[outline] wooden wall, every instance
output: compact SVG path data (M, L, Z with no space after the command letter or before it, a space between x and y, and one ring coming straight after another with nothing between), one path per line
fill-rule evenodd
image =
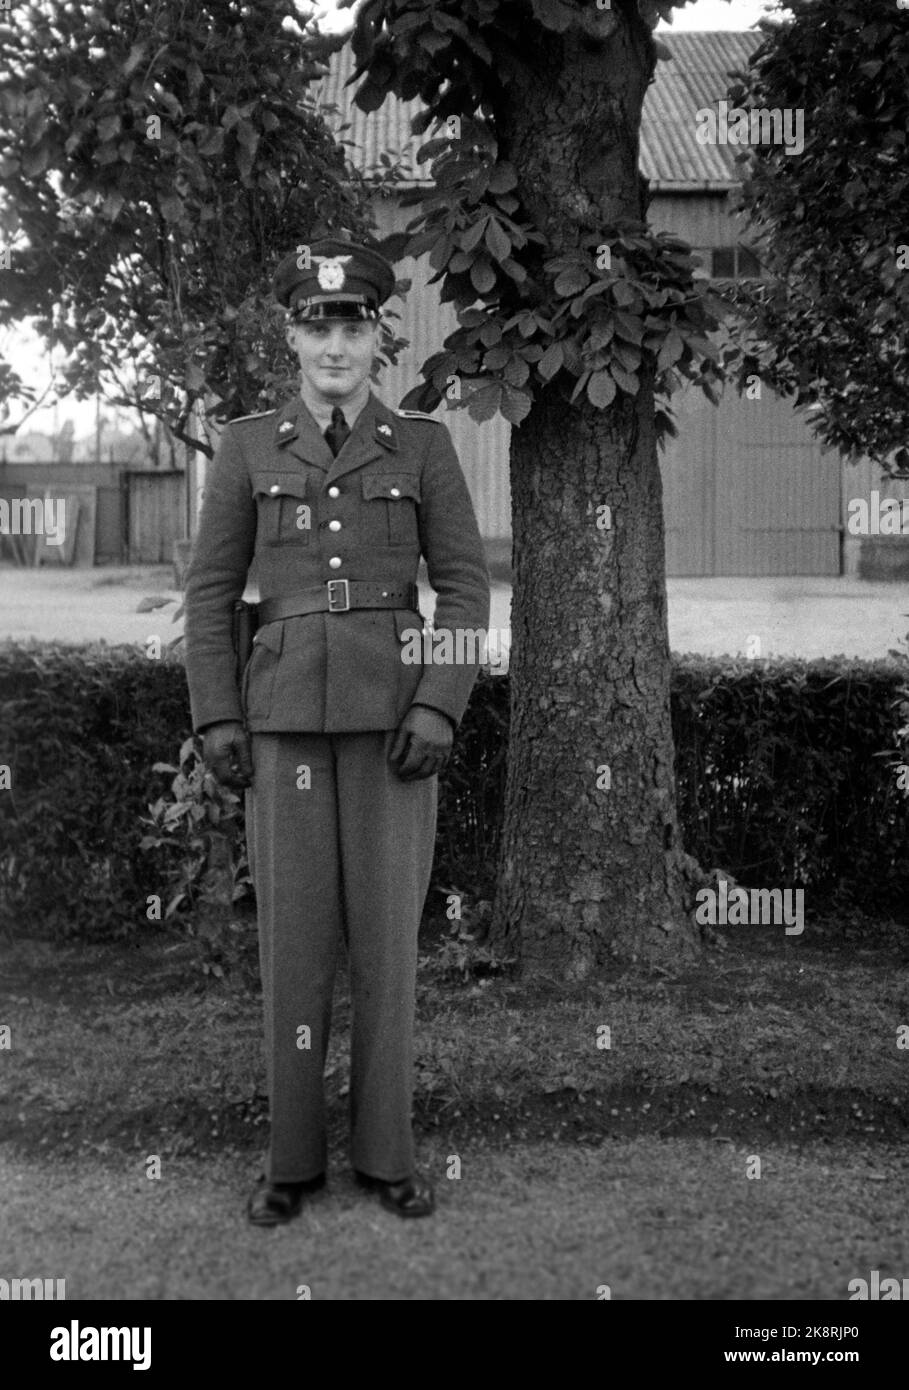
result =
M695 392L673 402L681 432L661 456L669 575L834 575L840 573L841 465L836 455L823 453L787 402L766 391L759 403L739 399L730 389L717 409ZM478 427L463 410L439 412L453 435L485 539L510 539L509 425L498 419ZM399 330L412 341L396 367L385 371L381 391L393 407L420 378L419 367L457 324L452 306L438 303L436 287L426 287L431 273L425 260L402 262L398 272L414 278ZM651 225L684 237L694 247L729 246L741 239L740 226L731 218L726 193L692 195L655 194L650 210ZM376 218L382 233L402 229L412 213L390 199L375 202Z
M661 452L668 576L831 576L854 572L859 541L850 539L844 530L848 497L866 496L879 482L879 471L867 462L852 468L831 451L824 452L789 403L765 389L759 401L740 398L730 387L717 408L695 391L681 392L673 401L680 435ZM477 426L465 410L439 410L451 433L473 498L483 536L507 552L510 539L509 427L501 418ZM389 406L397 407L405 393L422 379L419 368L457 325L452 306L440 303L427 260L401 262L397 271L413 279L397 329L411 341L396 366L385 369L379 390ZM724 190L698 193L655 193L648 212L652 226L682 236L695 250L732 245L747 239ZM403 229L415 210L401 208L396 197L376 197L373 210L381 234ZM909 484L890 484L882 495L908 495ZM200 461L195 498L200 496L206 470ZM388 307L403 309L397 300Z
M482 535L488 539L511 537L511 507L508 468L510 428L501 418L479 425L470 420L465 409L447 410L440 408L438 414L450 431L472 495ZM396 264L399 277L411 276L413 282L397 330L411 342L395 366L385 369L379 391L388 405L395 409L407 391L422 380L420 366L431 354L440 350L444 338L458 326L453 306L438 302L438 286L427 286L432 273L425 256L418 262L411 258ZM374 204L377 223L382 235L403 229L415 210L400 208L396 201L377 199ZM391 301L388 307L401 310L401 301Z
M145 564L172 563L174 552L174 542L185 535L185 474L178 472L163 472L159 470L139 471L132 470L123 475L127 493L127 555L129 564Z

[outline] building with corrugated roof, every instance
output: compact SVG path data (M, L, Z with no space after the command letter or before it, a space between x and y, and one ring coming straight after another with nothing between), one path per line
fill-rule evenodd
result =
M833 576L857 570L862 542L849 538L845 526L848 498L866 497L875 486L888 495L901 495L899 483L883 484L871 463L849 466L832 450L824 452L790 404L765 387L760 400L743 399L730 387L716 408L693 388L672 397L679 433L661 455L669 576ZM732 213L730 196L736 185L735 146L698 143L696 113L724 99L735 71L742 71L760 40L755 32L660 33L672 59L659 62L645 102L641 135L641 168L654 193L648 214L653 227L685 238L700 256L703 273L718 279L754 274L759 267L747 246L747 231ZM414 156L428 136L412 136L410 124L422 105L389 97L378 111L366 115L352 103L353 54L349 43L331 57L330 72L315 90L330 125L344 124L352 160L367 177L380 178L382 154L400 158L405 178L373 201L380 234L403 230L416 209L401 207L401 192L431 182ZM445 412L474 500L483 537L505 550L510 537L509 425L500 418L478 425L461 409ZM396 269L413 280L397 328L410 345L383 377L382 394L393 407L420 378L421 365L457 325L453 306L441 303L426 259L401 261Z

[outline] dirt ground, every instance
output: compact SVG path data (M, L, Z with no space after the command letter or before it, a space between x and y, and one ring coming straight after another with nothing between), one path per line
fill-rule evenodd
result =
M870 658L886 657L890 647L907 653L906 636L909 631L909 592L904 584L875 583L845 577L830 579L670 579L667 583L671 650L708 654L789 655L810 658L840 654ZM80 569L25 569L6 564L0 567L0 638L82 642L94 640L143 645L154 635L167 642L182 629L171 620L179 600L171 566ZM490 629L508 629L512 590L499 580L493 586ZM172 600L154 613L137 613L138 601L153 594ZM434 610L434 596L425 581L421 584L422 610L429 617ZM754 636L761 641L757 652L748 646Z

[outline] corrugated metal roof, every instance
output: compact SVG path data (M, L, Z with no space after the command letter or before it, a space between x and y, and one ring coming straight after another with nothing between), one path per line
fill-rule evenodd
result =
M696 114L703 107L710 107L725 96L731 81L730 71L746 69L750 55L762 40L756 32L721 32L660 33L659 37L672 53L672 61L660 61L643 107L640 168L647 178L661 187L692 183L697 185L726 186L738 180L733 157L740 152L736 147L698 144Z
M726 188L736 181L735 147L702 145L696 140L696 112L725 97L732 70L743 69L762 38L756 31L682 32L674 34L663 31L658 36L672 54L672 60L660 60L644 106L641 137L641 171L659 189L682 191L693 188ZM344 87L354 69L352 47L347 43L330 60L330 74L314 88L318 102L339 107L337 115L328 119L334 128L347 121L351 128L340 132L343 139L352 141L351 158L367 176L377 171L380 155L400 151L409 183L426 183L428 165L418 165L414 155L431 134L415 137L410 132L410 120L423 107L419 101L402 102L390 96L376 112L366 115L351 100L357 85Z

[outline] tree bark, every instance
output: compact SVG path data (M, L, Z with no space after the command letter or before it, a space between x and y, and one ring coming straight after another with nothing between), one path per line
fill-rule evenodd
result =
M514 591L512 617L510 750L499 879L490 935L492 942L519 954L524 970L576 982L603 970L610 960L670 960L692 955L700 938L691 913L693 889L704 881L680 842L675 806L674 751L671 732L662 491L655 437L653 395L646 382L634 399L620 393L607 411L596 410L583 395L572 405L558 380L539 396L511 441ZM579 237L623 217L643 219L646 192L637 172L641 107L654 64L650 36L631 5L614 12L619 24L603 44L580 35L544 33L535 26L525 40L495 115L501 153L517 167L522 196L547 239L549 256L577 247ZM597 525L603 505L612 513L608 530Z

